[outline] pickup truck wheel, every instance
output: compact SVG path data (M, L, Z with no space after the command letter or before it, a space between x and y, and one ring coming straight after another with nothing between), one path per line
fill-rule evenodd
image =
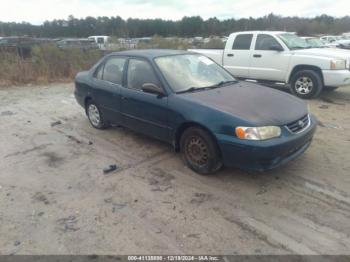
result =
M198 173L204 175L214 173L220 169L223 165L220 155L220 152L218 146L208 132L198 127L191 127L186 129L182 135L180 141L180 148L184 162L193 170Z
M92 126L97 129L104 129L108 127L108 123L104 121L104 119L101 111L97 105L93 100L89 100L86 104L86 112L89 120Z
M312 70L302 70L297 72L292 76L291 81L291 92L295 95L301 98L306 99L314 98L318 96L321 92L323 88L323 84L320 74Z

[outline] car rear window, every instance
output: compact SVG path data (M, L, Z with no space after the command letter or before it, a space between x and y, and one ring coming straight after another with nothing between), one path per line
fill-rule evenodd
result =
M250 48L253 36L253 34L239 34L241 35L237 35L234 41L232 48L234 50L249 50Z

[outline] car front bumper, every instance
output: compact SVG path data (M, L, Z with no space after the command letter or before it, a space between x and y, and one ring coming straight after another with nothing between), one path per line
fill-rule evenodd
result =
M333 87L345 86L350 85L350 70L322 70L324 82L325 87L326 86L335 86Z
M224 165L230 167L237 167L245 169L256 170L262 171L274 168L284 164L301 155L310 145L317 126L317 119L310 115L310 126L302 132L298 134L292 134L287 130L282 130L282 137L261 141L243 140L233 137L235 136L221 135L217 135L218 143L221 150Z

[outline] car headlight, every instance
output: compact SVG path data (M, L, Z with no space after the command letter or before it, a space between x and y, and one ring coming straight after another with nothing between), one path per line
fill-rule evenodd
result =
M340 59L334 59L330 61L330 68L333 70L341 70L346 69L347 64L346 60Z
M264 126L262 127L236 127L235 131L238 138L242 139L253 140L265 140L280 136L281 134L281 128L277 126Z

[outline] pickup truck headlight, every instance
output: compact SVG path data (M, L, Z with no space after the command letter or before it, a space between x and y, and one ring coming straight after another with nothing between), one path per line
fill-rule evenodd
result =
M265 126L261 127L236 127L235 131L238 138L242 139L253 140L265 140L280 136L281 135L281 131L280 127L276 126Z
M347 61L342 59L334 59L330 61L330 68L333 70L341 70L346 69L347 65Z
M350 69L350 59L349 57L346 61L346 67L345 65L346 69Z

